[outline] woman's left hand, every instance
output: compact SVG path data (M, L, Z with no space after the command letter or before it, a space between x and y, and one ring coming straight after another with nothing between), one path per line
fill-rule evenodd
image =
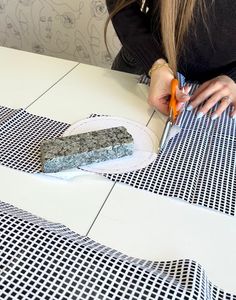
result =
M218 118L227 107L231 104L234 108L231 114L231 118L236 118L236 83L229 77L225 75L222 75L215 78L205 82L197 89L191 98L187 110L194 109L207 99L204 105L198 110L197 118L200 118L208 112L216 103L220 102L219 106L213 113L211 117L213 119Z

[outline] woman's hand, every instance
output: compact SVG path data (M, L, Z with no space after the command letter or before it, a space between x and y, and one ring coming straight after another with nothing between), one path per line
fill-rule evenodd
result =
M198 106L207 99L208 99L202 107L198 110L197 118L200 118L208 112L216 103L220 102L220 103L216 111L212 114L211 118L214 119L218 118L227 107L232 104L234 108L233 112L231 113L231 117L236 118L236 83L229 77L225 75L221 75L202 84L195 92L191 98L191 100L187 110L192 110Z
M172 72L168 66L162 66L162 67L152 72L151 77L151 81L149 90L148 103L164 114L167 115L169 114L169 103L171 87L171 82L174 77L173 73ZM181 90L177 89L176 93L176 97L178 101L180 101L177 107L178 110L180 110L184 104L184 102L188 101L190 98L190 96L188 96L188 91ZM163 60L157 61L161 63L166 62Z

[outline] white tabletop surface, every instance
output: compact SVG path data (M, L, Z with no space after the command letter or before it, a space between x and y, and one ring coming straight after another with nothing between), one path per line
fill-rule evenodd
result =
M0 94L0 104L4 106L8 106L12 108L26 107L27 106L34 101L44 93L52 86L75 67L78 63L76 62L63 60L50 57L26 52L3 47L0 47L0 81L1 85Z
M145 191L141 191L123 184L117 183L100 213L89 234L91 238L111 247L119 250L131 256L157 261L165 260L182 259L186 258L195 260L201 264L207 272L209 278L215 284L229 291L236 292L236 278L235 274L236 260L236 222L235 218L218 213L211 210L190 204L180 200L157 195Z
M116 184L98 175L85 175L68 182L40 177L12 170L1 166L0 171L1 182L0 199L52 221L62 223L80 234L88 234L93 239L101 243L115 248L129 255L154 260L188 258L197 260L204 267L213 283L230 292L236 293L236 218L231 217L181 201L138 190L122 184ZM157 114L148 106L144 95L136 84L137 76L121 73L85 65L53 58L0 48L1 61L4 61L6 77L1 69L0 73L5 79L5 83L8 88L4 88L4 97L0 97L0 105L12 107L25 107L32 103L26 110L35 114L50 117L56 120L72 123L87 116L92 113L97 113L123 117L146 124L157 133L160 121ZM24 87L23 97L17 95L12 87L16 84L17 90L20 86L16 78L22 78L29 84ZM32 60L26 68L20 61L28 61ZM34 79L42 85L34 84ZM40 71L34 66L41 66Z
M137 84L138 77L133 75L119 72L115 72L110 70L83 64L80 64L52 89L45 94L33 105L26 110L32 113L43 115L61 121L72 123L80 119L86 118L92 113L103 114L107 115L124 117L145 124L148 122L153 112L153 108L150 108Z

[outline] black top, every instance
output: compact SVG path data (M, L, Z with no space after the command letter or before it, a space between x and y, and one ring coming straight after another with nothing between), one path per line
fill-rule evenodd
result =
M236 0L216 0L211 4L212 1L206 0L207 9L206 24L205 26L200 15L195 16L195 25L190 25L189 32L185 39L183 48L178 65L178 71L182 73L187 79L204 81L223 74L228 75L236 82ZM129 5L112 18L112 22L118 36L123 46L128 49L135 59L143 68L144 72L148 72L155 60L166 56L163 52L160 34L158 30L158 26L153 26L153 6L156 0L149 0L148 3L150 9L146 14L140 11L140 6L139 1ZM108 9L110 13L117 0L106 0Z

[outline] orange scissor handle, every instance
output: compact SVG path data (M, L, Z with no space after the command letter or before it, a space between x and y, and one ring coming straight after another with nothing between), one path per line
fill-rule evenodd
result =
M170 110L172 110L173 117L173 121L175 121L178 115L177 104L176 94L176 90L178 86L178 80L176 79L172 79L171 84L171 97L169 102L169 106Z

